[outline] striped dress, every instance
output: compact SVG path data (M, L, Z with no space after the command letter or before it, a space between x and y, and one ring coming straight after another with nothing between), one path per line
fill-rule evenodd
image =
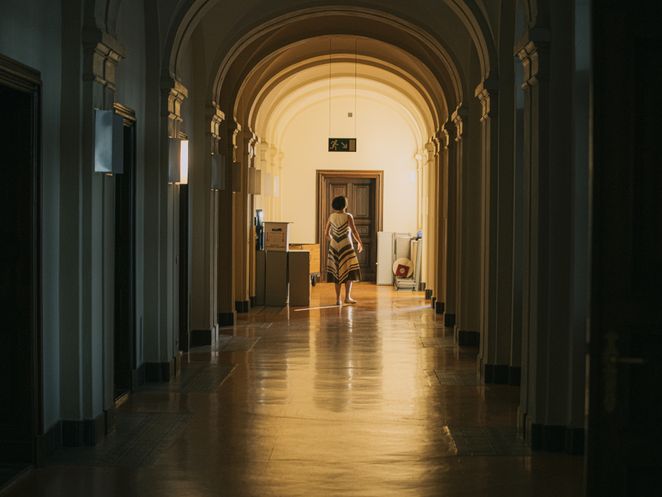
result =
M347 281L358 281L360 278L360 273L359 262L353 246L350 234L351 230L349 224L349 214L334 212L329 216L330 230L330 237L329 248L327 260L327 279L329 282L340 283Z

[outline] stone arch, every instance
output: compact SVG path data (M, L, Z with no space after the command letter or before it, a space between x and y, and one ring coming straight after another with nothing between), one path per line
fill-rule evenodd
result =
M178 5L172 17L169 30L166 36L164 51L163 76L177 80L182 54L182 48L206 13L217 4L219 0L186 0ZM495 77L498 73L498 60L496 46L493 38L490 33L488 22L475 0L445 0L445 4L453 11L467 31L473 42L480 61L482 78ZM318 10L351 9L360 10L355 7L351 7L350 2L337 2L328 5L314 7ZM434 37L430 36L420 24L414 21L408 23L438 42ZM255 25L255 29L266 29L273 21L266 20ZM402 20L408 17L402 13L392 13L393 17ZM293 12L290 8L289 12L281 13L280 17L291 16ZM385 10L373 10L384 15ZM366 7L362 10L371 10Z

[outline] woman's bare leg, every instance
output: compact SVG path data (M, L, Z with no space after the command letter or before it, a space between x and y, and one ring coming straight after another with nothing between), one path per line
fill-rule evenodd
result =
M336 305L341 305L341 296L340 298L341 292L341 284L339 283L335 283L336 301Z
M351 294L352 284L353 282L349 280L345 282L345 302L348 303L356 303L356 301L351 298Z

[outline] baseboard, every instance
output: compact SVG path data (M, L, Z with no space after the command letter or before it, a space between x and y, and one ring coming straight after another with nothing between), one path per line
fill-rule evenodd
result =
M435 305L435 310L436 314L440 314L438 315L444 314L445 310L445 303L443 302L437 301Z
M62 443L63 447L88 447L95 446L105 438L107 422L105 412L95 418L87 420L64 420L61 422L62 428Z
M144 364L145 368L145 376L146 382L152 383L157 382L168 382L174 376L175 370L175 366L174 361L169 361L167 362L148 362Z
M234 325L236 320L235 313L236 312L221 312L223 313L218 313L218 325L221 327L228 326L232 326Z
M431 300L433 296L433 290L431 289L426 289L425 292L425 299L427 300Z
M565 452L572 455L583 455L585 451L585 439L586 433L584 428L578 428L566 427L565 436Z
M247 300L243 301L235 301L235 309L237 313L248 313L250 309L250 302Z
M455 325L456 321L456 317L454 313L450 313L446 312L444 315L444 325L447 327L452 327Z
M480 333L476 331L460 330L458 332L458 345L468 347L480 347Z
M197 347L211 345L213 342L213 338L214 330L213 329L209 330L191 330L190 335L190 347Z
M584 455L584 450L585 429L581 428L568 427L560 425L545 425L536 423L532 423L530 429L530 443L532 450L536 451L555 452L562 452L573 455Z
M507 365L485 364L484 369L484 380L485 384L492 384L505 385L509 383L509 366Z
M509 366L508 377L508 384L512 386L521 386L521 367Z
M63 442L62 421L58 421L52 425L44 434L37 437L37 445L36 464L40 466L51 456L57 451L63 447Z

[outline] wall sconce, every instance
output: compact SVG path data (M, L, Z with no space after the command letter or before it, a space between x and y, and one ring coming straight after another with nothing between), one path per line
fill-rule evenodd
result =
M210 188L213 190L225 190L226 176L225 160L225 156L218 154L211 154L211 181Z
M181 168L180 164L181 160L181 140L173 138L169 138L168 170L168 182L174 184L180 181Z
M232 192L241 192L241 163L237 162L233 162L232 167Z
M107 174L119 174L123 173L124 134L123 119L112 110L103 110L95 109L95 128L94 171Z
M262 179L261 170L251 166L248 170L249 176L248 193L255 195L260 195L262 191Z
M184 185L188 185L189 163L189 140L180 140L180 171L179 184Z

